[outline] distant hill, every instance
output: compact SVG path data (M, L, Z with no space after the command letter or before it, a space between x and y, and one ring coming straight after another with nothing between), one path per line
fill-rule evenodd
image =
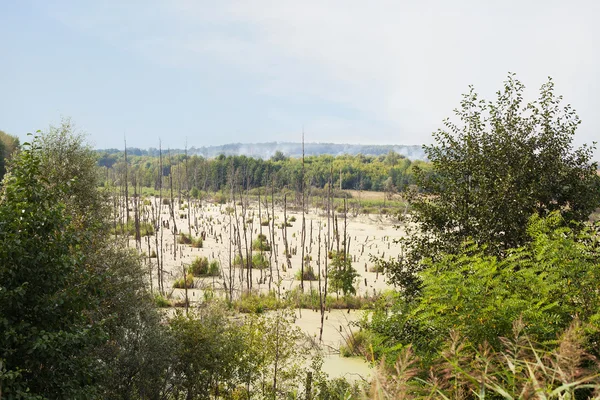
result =
M227 155L243 155L265 159L271 158L278 151L289 157L302 157L302 144L293 142L269 142L267 143L238 143L215 146L191 147L188 151L188 155L200 155L206 158L213 158L222 154ZM387 154L391 150L412 160L425 160L425 155L420 145L367 145L320 143L305 143L305 155L321 155L326 154L335 156L344 154L353 155L361 154L378 156ZM128 148L128 153L135 155L149 155L154 156L158 155L158 149L152 148L145 150L134 148ZM105 149L97 151L112 153L121 152L123 149ZM172 154L183 153L184 149L170 149Z

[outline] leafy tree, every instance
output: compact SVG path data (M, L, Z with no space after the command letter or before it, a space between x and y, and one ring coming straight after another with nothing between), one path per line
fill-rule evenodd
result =
M410 214L404 217L409 224L409 234L403 242L406 251L403 257L391 262L382 262L390 273L393 283L403 287L408 296L418 293L419 282L414 273L423 268L421 261L427 258L439 259L443 253L457 253L466 239L485 247L486 254L505 255L508 249L518 247L529 240L526 230L528 218L534 213L545 216L554 211L560 212L567 221L584 221L600 204L600 178L596 173L598 166L592 159L594 145L573 149L572 140L580 120L570 105L561 106L562 97L554 95L554 84L550 79L541 87L539 100L523 104L524 85L510 74L495 102L481 100L473 88L462 99L460 109L455 110L460 124L445 120L446 129L434 133L435 144L423 147L432 167L432 173L425 173L416 167L415 181L421 191L409 190L407 196L411 206Z
M88 242L87 237L79 234L73 227L61 198L66 194L66 183L51 185L42 175L40 150L36 139L31 144L27 143L13 162L13 167L5 178L0 197L0 365L0 386L3 394L9 398L80 398L92 395L94 389L92 383L98 375L98 363L90 351L104 340L103 321L91 318L88 312L98 306L96 299L88 296L87 283L92 279L87 269L80 267L88 261L84 250Z
M355 268L352 267L352 261L350 256L341 251L332 253L332 259L328 273L329 286L329 290L336 293L343 292L344 296L356 294L356 289L354 285L356 278L360 276L357 272Z
M40 136L39 142L40 148L42 171L47 180L53 184L68 184L68 190L62 200L67 204L68 211L82 227L92 228L91 223L105 222L104 218L108 216L109 210L104 194L98 190L100 183L97 165L98 158L96 154L86 142L85 135L77 130L76 125L68 118L64 118L58 126L50 126L49 130Z
M19 153L5 179L0 201L0 385L7 397L80 398L128 398L132 396L156 398L164 389L169 359L161 349L168 349L171 342L164 329L145 285L145 275L139 257L108 236L107 209L104 195L99 190L94 155L85 144L82 136L74 133L70 124L63 122L60 129L41 136Z

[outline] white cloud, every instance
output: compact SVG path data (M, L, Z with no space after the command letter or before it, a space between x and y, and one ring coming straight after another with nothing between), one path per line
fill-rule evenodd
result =
M558 90L579 112L585 123L578 141L592 141L599 125L595 112L600 103L596 94L600 86L596 71L599 67L600 29L595 26L600 7L596 1L512 1L492 2L472 0L393 1L331 0L247 0L227 1L157 0L151 3L142 2L125 6L120 3L96 3L96 8L65 9L53 11L61 20L79 29L99 35L118 45L134 49L154 62L177 68L189 68L203 63L218 62L234 68L260 81L261 92L284 98L301 96L346 107L365 118L357 125L388 126L390 132L396 131L400 140L421 142L429 140L429 134L458 106L461 95L471 83L485 96L491 96L500 87L508 71L513 71L530 88L532 95L549 74L555 78ZM358 122L353 118L315 115L312 124L333 133L345 124L345 129ZM421 140L411 140L416 133Z

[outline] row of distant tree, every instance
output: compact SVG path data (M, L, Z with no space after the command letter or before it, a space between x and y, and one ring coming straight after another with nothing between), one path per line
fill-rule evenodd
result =
M269 160L245 156L226 156L222 154L215 158L177 154L164 150L157 156L133 156L128 151L126 164L124 151L116 153L100 152L98 164L105 169L105 178L113 183L123 179L126 167L129 181L145 187L158 188L161 179L173 173L173 184L182 189L195 188L206 191L218 191L227 188L233 180L246 189L273 185L277 188L286 188L297 190L307 186L322 188L331 183L334 188L343 189L383 191L399 191L414 183L414 171L419 168L428 171L429 164L420 160L413 161L392 151L380 156L350 155L333 156L329 155L309 156L297 158L289 157L278 151Z

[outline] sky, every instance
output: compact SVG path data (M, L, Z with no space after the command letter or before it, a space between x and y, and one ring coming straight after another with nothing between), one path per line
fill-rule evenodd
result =
M128 147L158 147L159 137L163 147L182 148L237 143L300 141L303 129L306 141L364 144L431 144L432 135L460 104L461 96L471 84L484 98L491 99L511 71L526 85L526 100L535 100L540 86L551 76L557 92L576 109L582 121L574 140L577 145L600 139L600 2L595 0L509 0L495 1L473 0L302 0L214 0L66 1L0 0L0 130L25 138L26 133L60 123L61 118L70 117L96 148L121 148L126 137Z

